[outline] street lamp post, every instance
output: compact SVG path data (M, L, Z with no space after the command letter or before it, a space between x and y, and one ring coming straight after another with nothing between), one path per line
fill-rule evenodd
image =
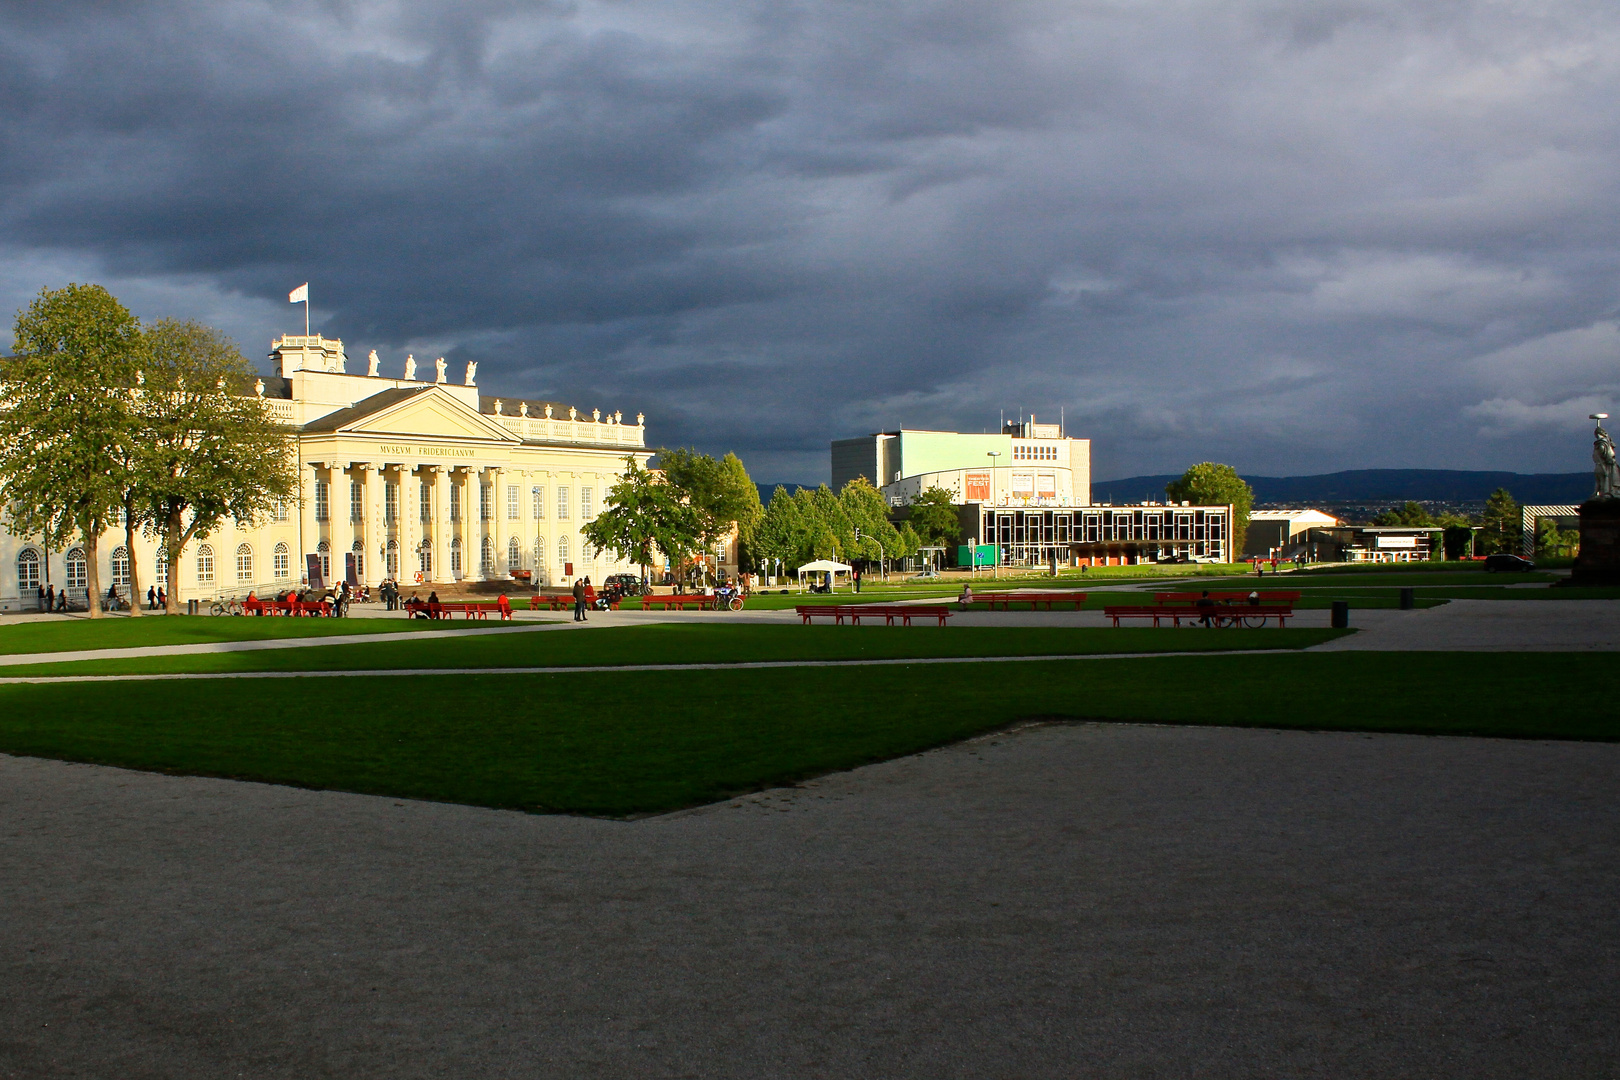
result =
M988 451L987 456L991 458L992 478L992 505L995 506L995 470L997 466L997 460L1002 454L998 451ZM993 578L999 578L999 539L996 539L993 545L995 549L995 561L993 565Z

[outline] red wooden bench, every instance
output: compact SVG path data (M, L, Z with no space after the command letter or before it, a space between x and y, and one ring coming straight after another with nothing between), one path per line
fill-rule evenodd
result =
M253 599L243 602L244 614L262 616L330 616L332 604L322 601L311 601L303 602L296 600L280 601Z
M1258 592L1258 598L1261 603L1296 603L1301 597L1300 591L1271 591L1263 590ZM1198 592L1155 592L1154 599L1159 602L1174 601L1196 601L1203 595ZM1230 601L1236 603L1248 602L1251 592L1231 591L1210 591L1209 598L1216 601Z
M441 603L439 607L446 616L454 612L462 612L465 619L486 619L490 613L498 613L502 621L510 621L512 617L511 606L493 603L466 602L468 603Z
M1267 618L1275 618L1279 627L1286 626L1286 619L1294 615L1290 605L1277 605L1219 604L1208 608L1187 604L1157 604L1105 606L1104 613L1117 628L1122 618L1150 618L1156 628L1163 619L1169 619L1178 628L1184 619L1193 625L1200 625L1206 617L1213 626L1237 627L1248 624L1249 620L1258 620L1254 625L1263 625Z
M1041 604L1045 605L1046 610L1051 610L1054 603L1065 604L1072 603L1076 611L1080 610L1088 594L1083 592L1046 592L1031 591L1027 592L992 593L974 593L973 603L986 603L993 612L999 606L1004 610L1010 610L1010 604L1029 602L1033 611Z
M818 617L833 618L836 625L842 625L847 617L853 625L859 625L862 618L874 619L882 616L886 625L893 626L896 618L902 619L902 626L910 626L912 618L934 618L941 627L946 626L946 621L952 614L949 608L940 606L858 605L802 605L795 608L804 625L809 625L812 619Z
M571 593L549 593L532 596L528 606L531 611L546 608L553 611L572 610L575 600ZM588 609L595 610L597 595L594 588L587 588L585 599ZM613 597L608 602L608 609L619 610L622 597Z
M641 610L646 611L657 608L668 611L670 608L704 610L708 610L713 607L714 596L695 593L687 594L642 595L641 599Z

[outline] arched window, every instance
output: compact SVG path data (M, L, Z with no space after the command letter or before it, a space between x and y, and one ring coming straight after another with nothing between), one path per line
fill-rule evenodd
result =
M569 542L567 536L560 536L557 541L557 559L559 565L567 563L569 559Z
M386 546L385 571L387 577L397 579L398 573L399 549L397 541L389 540Z
M214 580L214 553L210 545L205 544L198 548L197 561L197 579L200 584L211 584Z
M432 577L432 546L429 540L424 539L420 544L418 549L419 557L419 570L425 580Z
M364 580L364 547L362 541L356 539L352 545L352 551L356 578L357 582Z
M168 582L169 559L168 554L164 548L160 547L155 552L154 582L158 587L167 588Z
M494 573L494 552L492 538L485 536L481 541L480 564L480 571L482 576L486 578L492 577Z
M118 546L112 553L111 558L112 584L116 586L128 586L130 582L130 561L128 549L123 546Z
M243 543L236 550L236 581L241 582L251 582L253 578L253 554L250 545Z
M66 567L67 571L66 588L87 589L87 562L83 550L75 547L66 553Z
M515 573L521 569L521 547L517 538L513 537L509 539L507 552L508 574Z
M542 537L536 537L534 544L534 567L538 570L542 569L547 565L546 556L546 540Z
M331 579L331 549L328 541L323 540L318 543L317 551L319 559L322 580L329 583Z
M290 551L286 542L278 542L273 551L273 571L274 577L279 579L288 578L290 571Z
M17 555L17 569L19 592L37 591L40 584L40 555L34 548L25 548Z
M463 548L460 538L454 538L451 544L451 563L450 570L452 579L460 579L462 575L462 556Z

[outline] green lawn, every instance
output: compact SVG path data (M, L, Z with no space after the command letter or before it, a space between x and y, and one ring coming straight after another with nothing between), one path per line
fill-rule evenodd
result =
M1620 667L1609 654L1483 654L1285 653L1263 655L846 668L501 676L382 677L275 681L0 686L0 751L171 772L211 775L515 809L625 815L668 810L927 749L1030 717L1605 740L1620 738L1620 718L1611 710L1548 706L1547 687L1576 687L1600 702L1620 694Z
M315 618L176 616L151 615L137 618L111 617L93 621L87 618L33 622L0 627L0 654L122 648L218 642L430 630L446 631L490 626L490 622L467 620L414 621L403 618L359 618L339 619Z
M698 623L694 622L485 636L475 638L336 645L280 650L76 661L0 667L0 676L323 670L375 670L425 668L585 666L942 657L1061 655L1142 652L1304 648L1349 632L1324 629L1250 629L1095 628L818 626Z

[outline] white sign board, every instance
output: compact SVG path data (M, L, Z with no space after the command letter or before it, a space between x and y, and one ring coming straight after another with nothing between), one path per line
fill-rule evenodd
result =
M1376 544L1377 548L1392 549L1415 549L1418 545L1418 536L1389 536L1381 535L1377 537Z

